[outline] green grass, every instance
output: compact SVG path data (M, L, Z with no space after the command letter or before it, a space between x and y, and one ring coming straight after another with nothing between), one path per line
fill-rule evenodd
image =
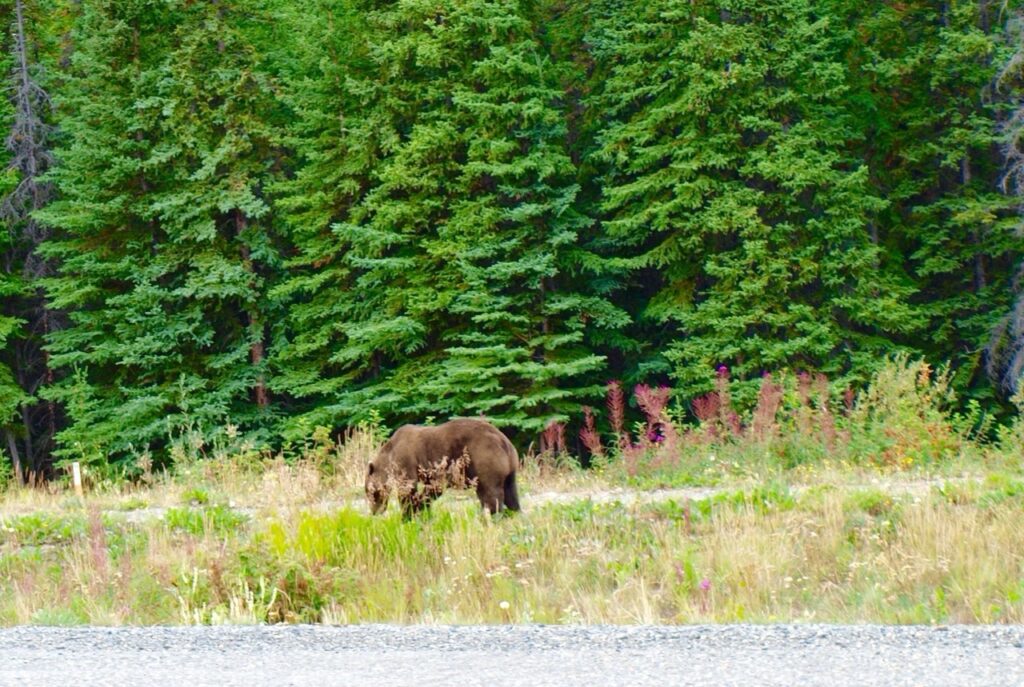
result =
M302 455L222 456L216 460L183 459L173 472L151 475L146 485L88 476L84 503L60 480L40 488L0 491L0 624L177 624L243 622L558 623L658 623L799 621L909 623L1024 622L1024 557L1019 534L1024 514L1024 421L1019 418L989 434L976 431L977 421L947 413L945 380L925 366L902 361L883 372L853 408L839 410L792 394L769 423L746 418L738 431L712 419L700 425L677 425L674 443L629 445L586 471L565 457L527 455L518 480L527 513L493 520L483 517L471 495L445 496L424 516L404 521L395 508L378 518L359 511L365 466L381 442L377 430L350 433L344 443L334 443L324 430ZM606 503L609 487L717 487L708 499L685 499L676 492L625 503ZM562 492L559 498L540 499L545 492Z
M24 517L7 523L8 535L0 552L0 624L28 623L419 622L671 623L800 621L909 623L1024 622L1024 554L1019 547L1019 525L1024 509L1020 480L995 476L992 481L957 493L939 488L922 496L897 496L877 490L819 489L795 494L782 483L693 502L661 502L631 506L583 501L539 507L524 515L492 521L447 499L427 516L405 521L394 510L379 518L346 508L329 511L296 510L247 519L227 509L180 509L160 520L131 523L99 518L46 521Z
M172 530L186 532L193 535L201 535L208 532L221 535L229 533L241 527L248 521L248 517L236 512L225 506L218 505L206 508L172 508L167 510L164 517L167 527Z
M84 533L88 524L83 516L55 514L38 512L0 520L0 541L15 546L35 546L47 544L55 545L68 542Z

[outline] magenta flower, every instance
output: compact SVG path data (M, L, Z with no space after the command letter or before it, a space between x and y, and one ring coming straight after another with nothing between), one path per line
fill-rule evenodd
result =
M711 586L711 582L709 578L703 578L699 584L701 590L705 592L709 591Z
M657 430L652 430L647 433L647 439L652 443L659 443L664 442L664 438Z

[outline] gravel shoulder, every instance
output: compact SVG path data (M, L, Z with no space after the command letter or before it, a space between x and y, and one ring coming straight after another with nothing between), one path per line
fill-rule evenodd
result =
M890 627L886 626L752 625L660 627L642 626L362 626L336 627L314 626L95 628L13 628L0 631L0 685L33 685L37 686L154 684L184 687L262 685L489 685L803 685L878 685L1007 686L1024 684L1024 626Z

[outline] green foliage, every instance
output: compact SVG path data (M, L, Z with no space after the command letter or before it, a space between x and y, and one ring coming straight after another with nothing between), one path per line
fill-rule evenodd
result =
M21 404L28 400L28 396L16 381L6 354L0 358L0 426L5 425L14 416ZM11 269L0 269L0 302L7 302L23 294L24 286L19 274L13 273ZM10 341L17 335L21 321L7 313L7 307L0 310L0 352L6 352ZM4 172L0 174L0 198L6 197L13 189L18 180L15 173L2 164ZM0 231L0 255L7 255L13 248L14 241L10 231ZM6 125L9 121L11 114L10 104L5 98L0 104L0 123ZM6 54L0 57L0 73L6 73L11 67ZM8 157L4 154L0 159L0 163L6 163Z
M14 477L15 479L13 464L5 460L0 460L0 493L5 492L14 482Z
M797 502L786 484L773 483L750 491L738 491L720 494L704 499L698 499L683 503L673 500L650 504L649 511L657 517L671 521L692 524L705 522L724 510L751 512L763 515L776 512L783 512L796 508Z
M823 0L590 0L580 3L525 0L309 0L224 0L212 4L178 0L32 0L33 59L46 66L58 130L53 202L32 217L49 231L34 256L54 268L44 279L27 276L15 226L0 233L0 430L28 403L51 403L57 458L131 467L142 455L160 465L230 445L242 452L276 449L363 422L378 428L456 415L486 415L527 443L553 421L571 423L609 379L674 383L682 402L713 388L718 367L727 366L740 407L752 405L763 371L825 372L836 388L863 388L898 353L950 366L947 381L959 404L955 435L993 436L1009 454L1021 427L992 428L1007 412L980 371L983 346L1011 304L1024 247L1017 206L1000 189L1018 93L1008 86L1019 69L1019 3ZM926 445L930 411L924 411L909 454L882 431L850 437L853 453L923 463L957 449L945 434ZM770 444L765 460L790 467L823 459L833 445L807 436ZM15 343L48 341L41 384L24 383ZM911 408L874 408L862 418L871 427L910 422ZM11 303L27 299L68 325L43 329ZM668 465L664 479L700 480L710 469L702 457L683 471ZM0 71L11 78L10 40L6 36ZM0 122L11 131L13 107L4 99ZM20 180L0 172L0 198ZM789 389L783 416L800 421ZM32 431L4 432L25 443Z
M11 304L24 294L25 285L18 272L21 266L20 261L14 261L14 251L17 243L11 222L5 220L0 225L0 255L3 259L0 269L0 427L6 427L21 406L31 398L17 382L12 366L11 345L19 333L23 321L12 312ZM17 171L9 167L11 160L10 151L5 147L0 153L0 199L6 199L20 181ZM0 74L6 75L11 72L13 64L8 46L11 42L11 36L5 24L3 38L0 42ZM14 109L9 99L5 97L0 100L0 131L9 131L13 120ZM6 454L6 446L0 452L0 457Z
M12 370L7 363L0 363L0 425L6 424L17 412L19 407L30 398L16 381ZM0 347L4 347L11 338L16 334L21 323L18 319L0 315ZM0 298L12 295L21 291L21 286L18 280L0 274Z
M833 15L804 0L697 4L669 0L645 5L641 21L613 31L601 49L615 67L593 104L613 113L596 153L610 168L605 180L606 231L621 248L615 259L643 280L658 275L642 315L666 324L665 354L685 392L709 389L716 366L725 364L741 379L785 367L805 366L835 375L868 373L895 334L918 330L924 322L905 303L912 293L883 262L879 246L872 242L870 226L886 203L870 185L870 170L850 146L862 139L843 62L852 36Z
M999 9L977 2L928 3L914 2L897 4L876 2L854 5L848 19L864 27L852 45L852 62L865 68L852 72L852 97L861 110L860 127L872 145L863 152L876 188L889 202L876 221L878 236L888 264L900 264L904 281L913 285L913 309L928 323L912 341L917 351L935 362L953 362L958 387L965 389L993 326L1009 307L1014 262L1020 260L1021 242L1012 200L998 194L1003 159L991 154L1003 140L998 124L1005 103L991 91L996 76L1012 49L992 27L1013 18L1013 2Z
M481 0L467 3L404 3L355 17L342 14L324 41L325 70L348 68L346 85L300 111L299 133L311 165L285 190L303 195L284 198L283 206L291 207L302 256L296 276L280 289L296 298L291 313L297 334L278 354L283 389L312 396L315 422L351 422L376 409L391 417L484 413L505 426L539 430L554 418L564 420L594 388L590 384L605 361L586 347L587 330L620 328L625 316L573 277L579 271L578 232L590 223L576 211L574 168L564 148L565 128L551 66L522 5ZM363 24L365 45L335 50L354 25ZM325 183L318 170L330 161L335 179L329 195L309 193ZM343 136L323 113L340 111L347 113Z
M181 497L181 501L186 504L203 506L208 504L210 501L210 494L208 490L200 487L193 487L184 491Z
M764 482L783 474L812 474L842 466L856 466L874 472L917 472L930 477L937 472L952 475L977 464L998 465L1013 471L1020 467L1024 415L1018 414L992 434L976 400L967 403L967 413L956 412L957 400L948 368L935 372L926 362L899 355L885 361L859 394L845 393L837 399L825 376L775 375L763 379L756 404L744 407L721 402L717 399L730 396L730 383L720 378L717 390L694 403L697 407L710 405L714 412L700 411L695 421L682 411L659 416L661 441L645 441L643 422L632 440L604 446L609 456L598 464L600 474L642 488L708 486L739 477Z
M256 3L208 4L95 2L86 4L74 34L76 47L60 102L65 134L58 169L51 175L62 196L40 216L63 231L44 250L62 264L61 274L47 283L54 306L69 310L73 326L52 336L53 363L72 372L46 395L65 404L71 422L61 435L63 456L122 455L165 446L174 433L191 426L208 436L232 422L257 443L272 411L259 398L265 372L264 331L272 312L265 297L267 273L278 260L263 188L274 176L275 141L271 121L275 110L271 83L258 69L256 52L243 32Z
M928 465L956 456L962 449L965 437L955 427L948 410L955 397L949 385L949 372L941 371L935 374L924 361L910 362L902 355L881 369L858 400L848 419L851 449L854 456L876 464L903 467Z

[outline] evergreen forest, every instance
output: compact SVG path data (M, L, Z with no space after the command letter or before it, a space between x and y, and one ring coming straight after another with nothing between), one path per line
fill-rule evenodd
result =
M579 427L584 405L600 406L608 383L666 385L681 409L728 373L737 404L753 403L763 375L785 371L825 374L836 391L856 390L896 354L947 367L959 401L998 419L1024 384L1024 4L1009 0L0 0L0 132L0 455L19 478L48 474L61 459L109 465L171 460L180 441L219 441L275 450L326 429L484 414L525 446L553 422Z

